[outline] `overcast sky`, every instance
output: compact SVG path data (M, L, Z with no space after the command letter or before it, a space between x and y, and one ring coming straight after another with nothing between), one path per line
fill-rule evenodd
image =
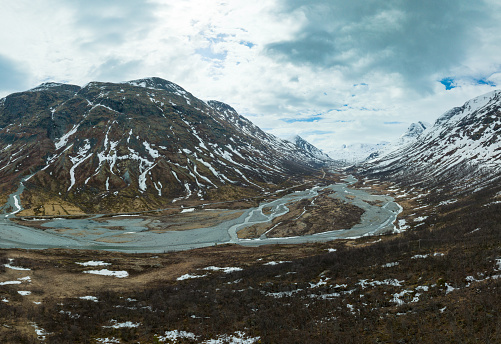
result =
M205 100L214 99L226 102L263 129L281 137L300 135L325 151L343 144L359 142L373 143L393 140L403 133L410 123L420 120L431 122L451 107L462 105L467 100L501 86L501 3L497 0L309 0L154 0L150 1L128 0L21 0L11 1L3 0L0 15L0 97L34 87L43 82L52 81L83 85L91 81L123 81L156 76L175 82L196 96Z

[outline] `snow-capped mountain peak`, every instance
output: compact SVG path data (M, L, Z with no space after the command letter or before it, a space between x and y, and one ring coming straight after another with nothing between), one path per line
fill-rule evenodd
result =
M324 152L313 145L298 135L292 137L292 138L288 140L294 143L294 144L303 150L310 153L313 156L320 160L325 161L332 161L332 158L328 156L330 155L324 153Z
M456 107L446 112L436 120L435 125L439 125L443 124L447 122L449 126L457 122L461 120L464 116L477 112L481 110L485 107L492 106L494 102L501 100L501 90L495 90L483 95L479 96L468 101L461 107Z
M412 141L416 139L421 135L428 129L431 127L431 124L427 122L418 121L417 123L412 123L408 128L406 132L399 138L399 142L405 143L407 141Z
M164 90L180 94L181 95L188 95L189 93L180 86L172 82L156 77L151 77L129 81L122 83L124 84L157 90Z
M411 178L417 183L427 182L427 186L447 180L457 187L465 189L480 188L487 183L499 178L501 171L499 162L501 158L501 138L499 134L501 127L501 91L497 90L475 98L467 102L462 106L451 109L438 118L433 127L421 134L415 142L368 163L363 167L370 173L384 175L390 172L393 179L406 179Z

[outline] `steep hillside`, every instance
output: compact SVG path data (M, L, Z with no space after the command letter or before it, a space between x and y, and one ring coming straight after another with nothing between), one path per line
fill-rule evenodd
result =
M82 87L52 83L42 85L29 91L10 95L0 101L0 193L5 197L17 189L23 179L25 188L22 197L23 207L36 214L48 214L55 204L69 213L142 210L159 208L180 200L224 200L246 197L273 190L292 177L311 172L322 164L320 160L292 144L264 132L240 115L228 105L215 101L204 102L173 83L156 77L116 84L93 82Z
M292 142L302 150L307 152L311 154L313 156L322 161L327 161L332 162L333 160L326 154L321 150L316 147L301 137L297 135L290 140Z
M385 145L380 149L370 154L367 158L367 160L371 160L376 158L380 158L396 150L401 149L405 146L409 145L413 143L431 127L430 123L418 121L417 123L412 123L408 128L405 133L401 135L398 139Z
M411 144L364 165L363 169L367 175L378 176L396 181L403 181L420 186L437 186L445 183L457 190L474 190L485 187L499 180L501 169L500 161L501 155L501 138L499 134L501 127L501 91L494 91L466 102L463 106L454 108L444 114L438 119L430 130L421 135L415 143Z

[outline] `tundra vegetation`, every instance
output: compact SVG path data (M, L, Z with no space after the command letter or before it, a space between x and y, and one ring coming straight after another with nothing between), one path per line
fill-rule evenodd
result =
M0 342L5 343L136 343L185 343L246 341L250 343L326 343L423 342L492 343L501 342L500 312L501 306L501 198L496 183L474 193L452 196L444 185L431 190L410 188L403 180L397 185L365 180L357 187L370 187L376 192L392 193L404 207L397 222L401 232L397 234L313 244L246 247L223 245L188 251L157 254L129 254L100 251L68 250L1 250L0 258Z

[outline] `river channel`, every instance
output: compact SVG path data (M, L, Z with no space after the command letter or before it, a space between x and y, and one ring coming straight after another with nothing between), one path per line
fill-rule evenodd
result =
M347 188L357 180L350 176L344 182L324 187L316 187L303 191L291 193L279 199L263 203L258 207L246 209L240 217L220 223L216 226L179 231L171 231L159 233L151 231L144 225L144 220L140 218L128 218L120 215L105 221L96 221L96 217L81 219L70 219L60 218L44 223L45 230L20 225L9 220L14 213L4 215L0 221L0 248L46 249L53 248L85 249L143 253L157 253L191 249L229 243L252 246L271 244L296 244L318 242L380 234L393 230L396 217L402 209L390 196L372 194L363 189ZM318 195L318 191L326 188L334 191L330 196L362 208L365 212L362 216L360 223L349 229L332 231L311 235L281 238L268 238L264 235L257 239L241 239L237 237L237 232L245 227L270 221L288 212L287 203L312 198ZM20 211L19 198L22 189L17 191L10 202L15 204L15 212ZM263 208L272 209L264 213ZM380 205L373 205L376 201ZM112 240L118 237L122 239Z

